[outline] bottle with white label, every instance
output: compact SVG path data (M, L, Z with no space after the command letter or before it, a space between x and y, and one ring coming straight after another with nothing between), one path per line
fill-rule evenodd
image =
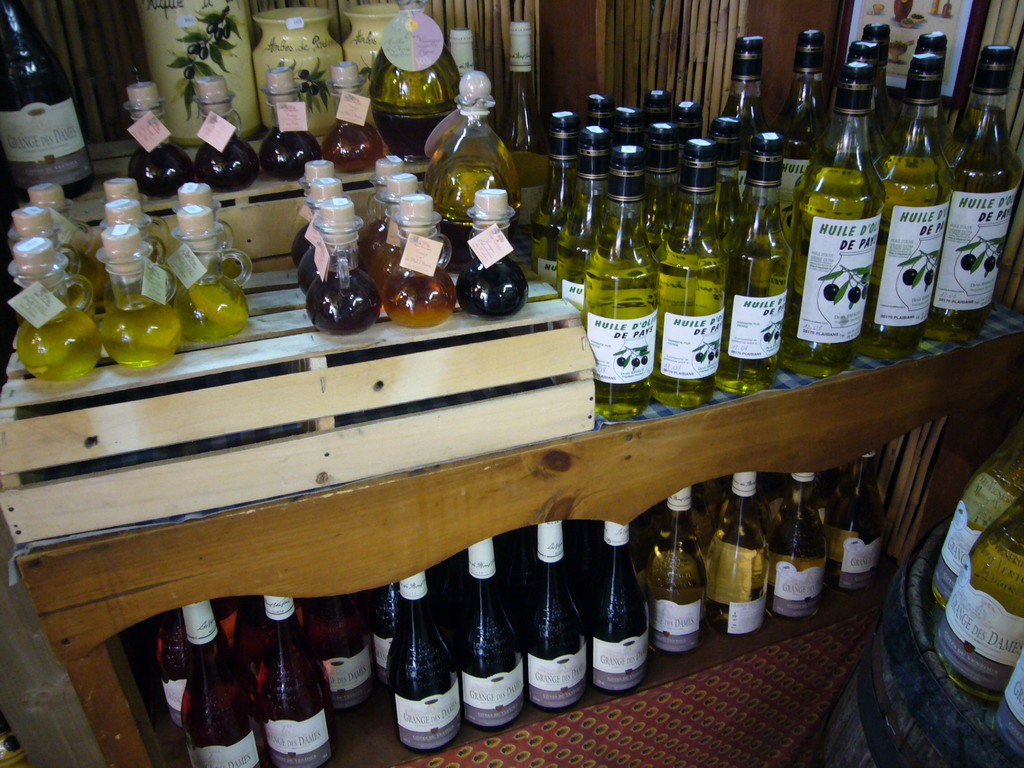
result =
M989 701L999 701L1024 646L1024 495L983 532L973 547L950 596L936 635L936 649L952 681L970 694Z
M946 223L952 179L943 151L938 127L941 123L940 100L943 58L933 54L916 54L912 59L900 115L887 136L885 147L876 165L885 190L885 200L861 333L856 343L857 351L868 356L884 358L904 357L914 352L923 336L931 302Z
M815 614L819 607L824 584L827 543L817 505L813 473L793 473L787 479L778 518L768 538L768 587L767 608L773 616L792 619L806 618Z
M470 314L484 318L507 317L518 313L526 303L528 291L527 280L514 255L513 247L507 236L510 223L515 212L508 204L507 191L500 189L480 189L474 194L474 206L469 209L468 214L472 222L472 232L469 244L471 254L468 262L459 274L456 289L461 309Z
M757 472L740 472L733 475L731 488L723 505L721 518L711 543L708 559L708 579L706 613L708 623L723 634L747 634L758 630L762 625L765 614L768 554L763 525L764 512L757 492Z
M736 117L719 116L712 119L709 137L715 142L717 149L716 163L717 167L716 186L715 218L720 240L724 242L735 229L740 216L741 200L741 188L739 167L740 147L740 123Z
M271 763L276 768L316 768L328 762L332 756L331 735L333 727L333 711L331 691L323 666L311 650L298 622L293 599L288 597L264 596L265 611L270 625L267 642L257 675L257 686L254 696L257 720L263 725Z
M570 708L580 700L585 688L587 668L587 648L583 624L564 577L562 565L563 551L562 524L559 520L537 525L537 564L529 592L521 646L527 654L526 683L530 702L543 710L562 710Z
M660 531L646 566L645 575L648 604L649 640L651 648L668 653L680 653L692 650L700 644L707 578L704 557L693 518L701 513L692 504L691 488L686 487L668 497L665 511L659 523Z
M427 593L426 573L421 572L401 581L396 633L389 654L389 687L395 703L395 723L399 741L407 748L418 751L432 751L447 745L457 735L460 725L461 702L457 668L453 661L448 648L431 614Z
M734 49L729 96L722 110L722 115L738 118L740 125L740 183L746 168L751 138L755 135L769 130L761 98L761 85L763 50L763 40L761 36L750 35L737 38Z
M955 509L933 576L932 589L937 602L944 607L971 548L986 527L1002 514L1024 490L1024 419L1021 419L1002 443L970 479Z
M995 730L1006 746L1020 759L1024 759L1024 664L1019 657L1005 689L995 716Z
M239 766L267 768L270 764L253 729L254 718L253 706L247 690L237 681L232 671L226 647L218 633L218 625L209 600L184 606L181 610L188 641L188 673L181 704L181 721L192 768L229 768Z
M946 153L953 171L953 191L933 302L925 332L927 338L943 341L964 341L974 338L981 330L991 309L1000 261L1004 250L1022 173L1022 163L1011 142L1005 111L1007 94L1014 65L1014 50L1011 46L994 45L984 47L979 59L968 107L953 136Z
M828 545L826 568L826 584L835 589L851 591L870 587L876 579L882 552L885 514L876 478L875 452L871 451L843 466L838 489L826 511L825 532Z
M545 177L547 162L545 155L546 143L543 123L539 115L532 64L534 43L533 22L526 20L509 21L507 41L509 61L504 114L499 134L511 154L522 190L521 224L528 230L534 212L538 207L545 191Z
M718 237L714 216L716 163L716 145L712 140L690 139L684 147L674 224L657 255L659 263L658 318L658 340L651 382L653 397L663 404L680 407L693 407L707 402L713 394L715 373L720 361L727 263L726 253Z
M178 726L182 726L181 715L182 699L187 679L189 658L188 644L183 615L180 608L165 612L161 617L157 633L156 652L156 659L160 673L162 686L170 717L173 723Z
M868 137L874 70L870 63L856 62L843 65L831 124L795 191L792 229L793 262L783 329L780 362L794 372L819 378L844 371L852 362L856 339L861 329L885 192L872 161Z
M468 548L468 571L471 578L467 603L456 632L455 653L460 672L463 713L465 720L478 728L491 729L502 728L512 722L522 710L525 697L524 682L524 665L518 638L505 612L495 578L496 571L493 541L486 539Z
M595 409L598 415L614 420L630 418L643 412L650 400L650 376L654 367L657 308L658 266L644 233L642 211L644 196L644 150L638 146L624 145L613 148L605 209L597 232L595 249L588 255L585 266L585 303L588 339L595 356Z
M337 710L352 709L366 700L373 690L373 642L371 633L350 595L310 598L304 606L304 626L312 651L323 665L331 692L333 706Z
M572 111L561 111L552 113L549 120L548 137L549 154L547 180L531 215L531 252L533 269L542 280L557 287L557 257L556 248L559 231L564 224L573 193L577 163L578 140L580 131L580 117Z
M386 686L388 682L388 659L396 628L399 597L399 583L396 582L374 588L371 599L370 623L373 635L373 653L377 679Z
M343 184L341 180L332 175L310 179L306 184L305 205L305 215L309 217L308 223L304 222L301 230L293 240L292 256L295 261L297 282L304 295L318 276L319 270L317 259L322 258L322 254L318 254L314 242L318 233L323 237L324 232L318 229L319 220L317 214L321 204L330 200L345 196ZM309 166L316 162L323 161L310 161Z

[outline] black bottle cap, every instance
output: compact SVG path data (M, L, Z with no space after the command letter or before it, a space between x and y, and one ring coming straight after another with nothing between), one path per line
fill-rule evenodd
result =
M600 179L608 176L612 141L612 132L608 129L600 126L592 125L583 129L579 135L579 153L577 171L577 178Z
M635 107L621 106L614 109L613 130L613 147L628 144L642 146L644 134L646 126L646 121L643 111Z
M751 139L746 180L747 184L767 187L781 185L783 139L778 133L772 132L756 133Z
M678 140L681 145L692 138L699 138L702 130L702 107L700 103L689 101L682 101L673 106L672 119L678 129Z
M834 112L838 114L866 114L870 112L872 107L872 97L874 82L874 67L871 63L864 61L853 61L843 65L837 91Z
M587 102L587 125L597 125L610 130L612 126L615 105L614 100L611 96L603 94L589 94Z
M864 62L871 64L872 68L877 67L880 48L880 44L875 41L859 40L850 43L847 59L847 63L855 61Z
M580 127L580 119L576 113L569 111L560 111L551 113L549 121L549 158L556 160L576 160L577 144Z
M1001 94L1007 92L1014 62L1014 50L1011 46L1001 45L990 45L984 47L979 58L972 89L975 93L992 94Z
M669 91L656 89L647 91L645 95L643 107L648 125L657 122L664 122L669 120L671 111L672 101L672 93Z
M911 59L903 103L924 105L935 104L940 97L944 66L944 61L942 56L932 53L916 53Z
M667 122L656 122L647 127L646 140L647 170L652 173L666 173L675 171L678 167L679 157L677 131L675 124Z
M921 34L916 41L915 53L933 53L945 56L947 49L948 39L944 32L937 31Z
M732 71L731 76L732 80L747 82L761 80L763 39L761 36L744 36L737 39L735 44Z
M716 186L716 169L717 147L716 142L705 139L695 138L687 141L683 146L683 156L680 172L679 188L683 191L701 193L715 192Z
M739 141L740 135L740 124L738 119L734 117L718 116L711 121L710 136L717 144L717 164L723 166L738 165L740 153Z
M645 151L642 147L634 145L613 146L609 170L608 193L608 199L624 202L635 202L644 200Z
M888 62L890 35L890 28L888 24L882 23L874 23L866 25L863 29L862 38L865 40L879 43L881 49L879 55L879 60L878 67L885 68Z
M794 72L819 73L823 71L824 53L824 32L812 29L802 31L798 34L796 50L794 61Z

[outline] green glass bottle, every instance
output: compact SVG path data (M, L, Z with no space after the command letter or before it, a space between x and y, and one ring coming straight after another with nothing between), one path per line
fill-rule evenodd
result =
M578 157L575 192L565 217L565 222L558 234L556 247L557 265L557 286L562 298L584 312L584 278L586 257L594 250L597 228L603 212L610 157L612 134L610 130L596 125L589 125L580 132L578 146Z
M647 127L646 152L647 164L645 184L644 223L651 249L656 254L663 241L671 230L676 210L676 196L679 174L679 153L676 126L668 122L655 122Z
M945 67L947 48L947 37L942 31L933 31L920 35L916 43L914 54L932 53L939 56L943 61L942 70L945 74ZM951 137L944 112L940 100L938 110L937 131L941 142L940 146L945 149Z
M733 234L725 241L725 250L729 255L721 358L715 380L716 387L728 393L746 395L771 387L775 377L792 251L783 231L779 203L782 162L782 139L777 133L756 135L751 146L751 161L745 185L741 218Z
M729 95L722 110L722 115L738 118L740 125L740 157L739 161L740 175L739 182L742 184L746 169L750 141L754 134L768 131L768 125L761 99L761 85L763 40L762 36L744 36L738 38L735 43Z
M1008 46L985 46L980 57L968 107L952 139L947 157L953 170L953 191L933 303L925 329L925 337L942 341L965 341L973 338L980 332L991 309L999 264L1004 249L1022 172L1022 162L1013 149L1005 114L1006 96L1013 67L1014 49Z
M890 34L891 30L888 23L873 23L864 26L862 33L862 38L867 41L877 42L879 46L875 72L873 113L880 133L885 136L895 119L895 114L888 95L887 72L887 66L889 58Z
M885 139L887 128L883 127L883 122L880 114L873 106L868 126L868 134L871 158L876 161L885 149ZM879 42L861 40L850 43L847 62L861 61L876 67L881 48ZM872 104L876 104L877 92L873 92L872 99Z
M578 115L570 111L561 111L550 114L548 141L549 149L549 168L546 182L538 204L531 217L531 249L533 269L543 280L557 288L557 266L556 243L559 231L564 223L567 210L572 198L577 161L577 145L580 127Z
M605 209L597 231L595 249L587 258L585 266L585 304L588 338L596 359L595 376L595 406L597 414L609 419L624 419L638 415L647 407L650 397L650 375L653 369L657 311L658 268L643 229L642 210L644 195L644 151L640 146L613 147Z
M735 231L740 209L739 144L740 126L737 118L720 116L713 119L711 124L710 135L717 145L717 175L715 212L716 224L720 238L724 239L728 233Z
M948 211L952 179L941 145L938 114L943 61L935 54L916 54L911 61L901 112L889 133L886 149L876 163L885 191L885 200L861 334L855 344L861 354L883 358L898 358L912 354L923 336L932 296Z
M793 260L780 355L781 364L793 371L818 378L843 372L852 362L855 341L860 332L885 191L870 158L868 131L870 117L873 69L869 63L855 62L843 66L831 124L795 193L792 232Z
M680 178L675 224L656 256L659 262L657 348L652 383L652 394L660 403L678 407L692 407L708 402L714 390L714 376L720 357L727 258L717 234L714 218L715 163L716 145L710 140L691 139L684 148L684 158Z

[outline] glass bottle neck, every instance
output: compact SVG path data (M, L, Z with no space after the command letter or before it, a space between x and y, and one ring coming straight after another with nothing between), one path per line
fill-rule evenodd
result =
M680 190L673 235L684 235L689 241L706 234L711 234L715 232L715 205L716 195L715 191L705 192L696 192L685 190Z
M240 118L237 112L233 107L231 100L215 103L200 103L200 116L205 119L208 114L212 112L217 114L239 129L241 128L241 123ZM274 120L276 121L276 110L271 110L275 112Z
M857 164L870 163L871 146L870 137L870 122L873 116L869 113L849 114L838 112L834 113L825 139L820 146L819 158L824 165L835 166L843 166L852 162Z
M474 236L480 234L488 229L493 225L497 225L503 233L507 232L510 225L510 219L495 220L491 219L489 220L473 220L471 227Z
M779 210L779 202L780 186L765 186L749 184L745 184L742 195L742 211L741 215L748 238L752 238L756 233L781 230L782 226L781 216Z
M733 185L738 185L739 181L739 165L737 163L726 165L719 164L716 168L716 176L718 184Z
M607 176L596 178L582 178L577 175L576 184L576 193L579 198L588 199L595 197L600 197L605 194L607 185Z
M130 272L111 272L108 265L108 284L110 285L112 294L119 308L123 308L142 294L144 268L143 259L140 255L135 269Z

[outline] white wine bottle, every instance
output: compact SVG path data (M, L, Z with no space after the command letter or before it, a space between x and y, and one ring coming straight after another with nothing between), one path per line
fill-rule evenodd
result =
M547 179L531 217L531 249L533 269L544 281L557 287L556 269L557 265L556 246L558 235L565 222L567 210L572 199L577 163L577 147L580 128L578 115L570 111L552 112L549 123L549 162Z
M1019 657L1012 674L1008 682L995 716L995 730L1006 746L1019 758L1024 759L1024 664Z
M767 608L775 616L794 619L804 618L814 615L818 610L824 583L827 544L821 519L815 502L814 473L794 473L787 477L778 519L768 538L769 582Z
M868 123L868 140L871 158L877 161L885 147L885 140L887 123L885 127L875 107L877 103L877 80L876 83L876 91L872 96L872 111ZM850 44L846 63L857 62L863 62L873 67L877 73L881 51L880 43L874 41L858 40Z
M882 537L884 526L884 511L878 486L874 461L875 452L871 451L854 460L843 468L838 490L826 512L825 532L828 543L826 570L826 584L840 590L859 590L871 586L876 578L882 551Z

